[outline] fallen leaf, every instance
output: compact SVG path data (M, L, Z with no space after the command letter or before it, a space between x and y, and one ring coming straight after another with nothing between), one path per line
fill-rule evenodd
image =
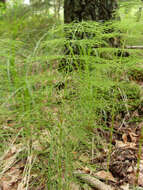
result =
M129 184L125 184L119 187L123 188L121 189L124 190L129 190Z
M88 167L84 167L83 169L85 173L90 173L90 169Z
M10 187L8 183L7 182L3 182L1 188L2 186L2 190L10 190Z
M102 179L112 181L116 183L117 181L116 180L111 173L112 172L107 172L103 170L101 171L100 171L94 174L94 176L99 178Z
M130 166L127 171L129 173L133 172L133 168L134 167Z
M115 146L117 148L129 148L136 149L136 143L130 142L124 143L121 141L116 140L115 143L116 143Z
M136 143L137 141L138 134L137 136L135 133L131 132L130 131L129 135L131 139L131 142Z
M139 173L138 181L138 185L143 187L143 173Z
M130 181L130 184L134 184L137 183L138 185L143 187L143 160L140 161L139 172L138 171L137 164L136 167L135 166L134 170L130 175L129 173L129 177L128 177ZM138 180L137 178L138 175Z
M117 148L121 148L126 146L127 145L122 142L123 141L116 140L115 143L115 147Z
M70 184L70 189L73 190L80 190L80 185L73 183Z
M128 141L127 134L123 134L122 137L124 143L127 143Z

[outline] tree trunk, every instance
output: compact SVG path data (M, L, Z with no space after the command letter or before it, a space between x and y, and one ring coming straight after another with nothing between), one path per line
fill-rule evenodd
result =
M74 21L80 22L82 21L86 21L90 20L95 21L105 21L113 18L114 12L117 7L117 1L115 0L64 0L64 19L65 23L70 23Z
M5 0L0 0L0 3L5 3L7 1Z

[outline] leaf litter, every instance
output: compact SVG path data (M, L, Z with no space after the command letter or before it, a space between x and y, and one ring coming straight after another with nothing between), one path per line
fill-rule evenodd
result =
M117 138L116 133L113 136L114 141L113 142L112 150L110 156L110 160L109 165L107 159L109 152L107 148L102 150L98 156L94 158L90 158L88 154L82 154L78 159L78 164L76 164L82 173L88 176L80 177L81 181L83 179L91 186L95 183L91 184L90 183L94 182L94 178L98 179L104 183L110 185L111 189L119 189L125 190L132 189L131 187L135 184L138 186L143 187L143 148L139 158L139 146L141 135L142 123L139 123L137 127L127 126L126 129L123 125L117 132L121 134L120 138ZM26 190L30 181L32 174L30 173L33 163L36 158L31 155L28 156L27 159L21 160L16 160L19 154L27 148L20 144L15 145L15 139L12 144L6 153L0 158L1 166L0 181L0 186L2 190ZM33 143L33 149L40 151L43 149L39 141L35 139ZM50 143L50 138L51 138L49 133L44 130L41 134L40 139L42 139L45 135L48 136L47 142ZM102 166L94 170L90 167L86 166L88 162L91 166L95 164ZM80 189L80 185L72 183L71 185L71 189ZM107 134L105 134L108 143L109 138ZM103 139L104 131L102 135ZM103 147L107 147L107 144L106 145Z

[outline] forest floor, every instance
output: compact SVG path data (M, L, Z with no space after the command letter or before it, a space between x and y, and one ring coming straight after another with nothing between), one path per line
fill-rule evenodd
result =
M95 52L96 56L90 56L90 48L87 56L83 49L82 59L85 57L86 68L84 70L80 69L72 72L59 72L59 63L63 56L63 47L65 39L63 33L63 24L57 24L53 18L49 16L48 18L42 15L31 15L31 12L24 13L26 9L18 8L13 16L11 10L7 13L7 17L0 20L0 88L1 99L0 100L0 190L89 190L96 189L101 190L112 189L116 190L143 189L143 98L143 49L123 49L123 52L129 52L129 57L124 54L119 56L115 55L114 48L98 48ZM142 20L138 22L129 16L118 24L123 31L124 45L141 45L143 37ZM98 35L98 28L95 29ZM81 46L84 47L83 40Z

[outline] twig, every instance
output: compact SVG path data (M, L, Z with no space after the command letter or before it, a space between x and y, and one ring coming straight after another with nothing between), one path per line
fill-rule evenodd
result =
M124 49L143 49L143 46L125 46Z
M85 174L79 171L75 171L77 172L74 172L74 175L81 180L91 186L97 189L98 190L113 190L113 188L111 186L107 185L106 184L102 182L98 179L87 174Z
M92 160L91 158L93 164L94 158L94 136L92 139Z

